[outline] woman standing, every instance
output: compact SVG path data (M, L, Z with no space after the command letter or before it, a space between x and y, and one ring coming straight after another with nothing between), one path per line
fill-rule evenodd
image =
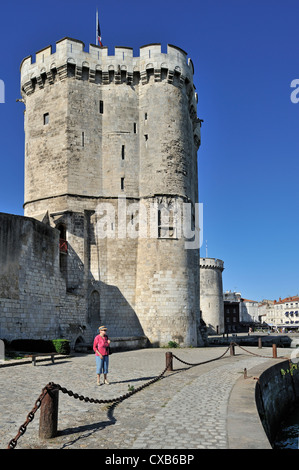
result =
M96 357L97 375L97 385L100 385L100 374L103 373L104 375L104 383L108 385L109 383L107 379L109 360L109 349L110 341L106 333L107 329L104 325L99 328L99 334L95 337L93 347L93 351L94 349Z

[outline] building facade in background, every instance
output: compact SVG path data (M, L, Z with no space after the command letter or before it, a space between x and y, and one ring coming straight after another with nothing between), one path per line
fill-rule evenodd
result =
M293 296L273 301L269 304L265 304L264 310L265 314L264 318L266 323L272 328L280 330L290 330L299 329L299 296Z

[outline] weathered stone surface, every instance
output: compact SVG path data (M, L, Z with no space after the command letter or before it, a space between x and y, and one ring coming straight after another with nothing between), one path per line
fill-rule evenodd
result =
M112 336L147 336L152 344L165 344L172 339L183 345L201 345L199 301L199 248L186 249L184 236L178 232L173 221L168 223L169 234L160 219L154 237L152 233L151 208L157 203L166 208L188 204L194 208L198 200L197 167L197 152L200 141L200 123L196 114L197 99L193 84L193 65L183 50L169 45L166 53L162 53L160 44L148 45L141 48L139 57L133 57L133 49L115 48L115 56L107 56L107 49L90 45L89 52L85 52L81 41L65 38L56 44L56 53L49 47L37 53L35 64L29 56L21 64L21 88L25 106L25 216L48 222L52 229L45 225L45 232L39 242L52 257L52 266L43 266L43 248L30 254L21 247L12 264L10 284L8 289L6 273L1 271L1 291L10 293L20 307L20 279L16 268L19 262L29 296L32 289L42 297L39 303L40 321L39 334L47 335L51 328L71 336L74 342L79 335L86 341L91 341L99 324L106 324ZM105 236L100 231L105 208L111 209L114 216L107 221ZM59 253L59 235L56 227L69 246L67 255ZM29 233L30 245L34 246L34 238L42 231L31 223ZM21 232L29 219L24 219L16 231ZM39 280L38 289L32 280L33 272ZM33 319L27 311L28 326ZM140 231L143 216L145 233Z

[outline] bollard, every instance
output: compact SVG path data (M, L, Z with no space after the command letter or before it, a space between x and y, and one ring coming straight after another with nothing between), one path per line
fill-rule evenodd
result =
M166 352L166 367L167 365L166 371L173 371L173 357L172 352Z
M51 386L48 389L48 393L44 397L41 404L40 411L39 434L40 439L48 439L56 437L57 433L58 421L58 397L59 389Z
M258 348L261 349L262 349L262 339L260 336L258 339Z
M235 355L235 348L234 344L231 343L230 346L230 355L233 356Z
M276 344L273 344L272 347L273 354L273 358L277 358L277 348Z

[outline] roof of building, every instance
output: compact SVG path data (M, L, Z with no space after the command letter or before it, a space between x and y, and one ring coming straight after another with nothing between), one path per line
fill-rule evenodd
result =
M282 304L288 302L299 301L299 297L297 294L296 296L288 297L287 297L283 299L279 298L279 301L274 301L275 304Z

